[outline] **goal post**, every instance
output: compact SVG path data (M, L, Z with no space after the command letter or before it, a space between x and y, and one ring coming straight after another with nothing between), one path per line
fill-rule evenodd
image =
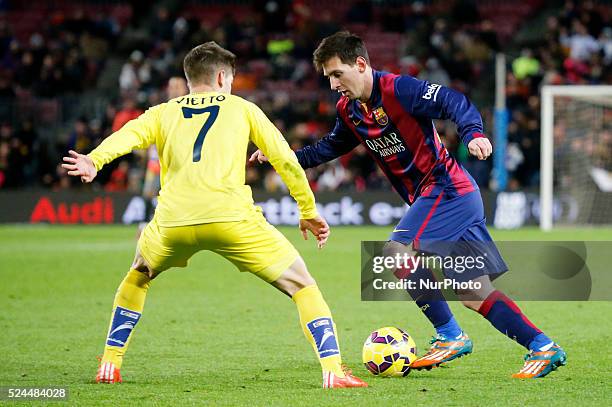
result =
M573 215L560 221L567 224L590 224L593 219L598 223L612 223L609 206L599 207L594 205L595 201L608 202L610 197L608 188L612 182L611 168L601 168L601 161L607 161L605 155L612 159L612 143L609 139L612 131L612 86L602 85L581 85L551 86L547 85L542 88L541 97L541 157L540 180L540 229L551 230L555 222L555 214L560 204L556 199L562 197L567 199L567 211ZM594 211L606 211L600 215ZM597 154L592 153L597 149Z

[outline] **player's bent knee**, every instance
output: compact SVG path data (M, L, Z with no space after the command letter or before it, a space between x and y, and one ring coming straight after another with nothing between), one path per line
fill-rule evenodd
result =
M294 263L284 272L283 272L279 278L271 283L275 287L287 295L291 297L300 290L305 287L316 284L316 282L308 271L302 258L298 257Z

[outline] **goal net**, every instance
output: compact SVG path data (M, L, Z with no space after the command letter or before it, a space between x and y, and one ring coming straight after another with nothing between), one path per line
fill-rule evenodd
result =
M541 129L541 174L540 197L540 227L545 230L551 230L554 226L589 225L612 225L612 86L546 86L542 88Z

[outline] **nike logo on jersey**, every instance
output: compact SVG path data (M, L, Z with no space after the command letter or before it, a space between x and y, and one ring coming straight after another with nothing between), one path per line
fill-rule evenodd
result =
M393 231L394 233L397 232L409 232L409 229L399 229L395 228Z

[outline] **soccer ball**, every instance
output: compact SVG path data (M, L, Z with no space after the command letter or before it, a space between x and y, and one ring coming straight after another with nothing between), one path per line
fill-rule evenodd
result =
M410 364L417 358L416 353L416 346L414 341L409 334L401 329L394 327L386 327L375 330L371 333L366 340L363 347L362 358L364 365L369 372L375 375L391 377L400 377L408 375L410 368Z

